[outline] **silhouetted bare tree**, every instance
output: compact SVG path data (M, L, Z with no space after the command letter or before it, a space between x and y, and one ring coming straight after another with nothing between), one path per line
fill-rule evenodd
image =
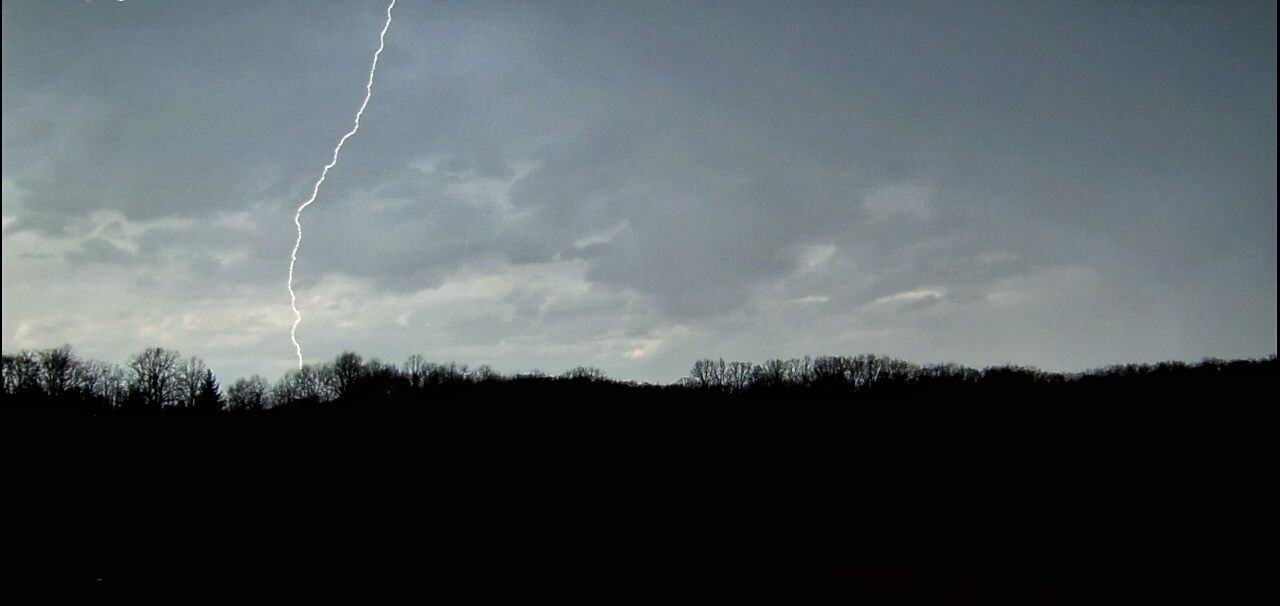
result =
M247 378L237 379L227 391L227 397L228 409L234 411L253 411L265 409L269 402L270 388L267 380L257 374Z
M40 370L39 380L40 386L45 395L51 398L62 398L75 391L83 374L80 362L72 351L70 344L59 347L42 351L38 355Z
M722 379L724 363L723 359L716 361L708 359L703 359L695 362L691 370L690 375L695 387L706 388L718 387L722 385L721 381Z
M38 354L30 350L23 350L17 354L4 356L3 370L4 376L4 387L6 395L19 395L37 393L41 393L41 366Z
M194 408L204 383L205 375L208 370L205 364L200 358L193 356L180 362L178 366L178 378L182 392L182 398L181 407Z
M132 374L129 386L130 402L142 408L157 410L167 406L173 406L181 403L185 395L180 378L179 365L180 354L176 351L157 347L152 347L130 358L129 367Z
M429 365L421 355L413 354L408 357L403 365L402 370L406 378L409 382L409 386L416 389L420 389L425 385L429 369Z
M336 382L337 396L342 397L348 393L364 372L364 365L361 356L353 352L341 352L333 362L333 371Z

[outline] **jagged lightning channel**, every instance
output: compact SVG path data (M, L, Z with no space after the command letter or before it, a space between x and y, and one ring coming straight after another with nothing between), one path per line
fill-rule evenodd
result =
M291 255L288 278L288 288L290 296L290 305L295 317L290 333L290 337L296 351L299 368L303 367L303 357L301 347L296 338L296 330L302 319L302 316L296 305L296 294L293 288L294 270L303 234L300 218L303 210L314 202L329 170L336 165L340 151L347 140L359 130L361 117L371 99L374 79L380 55L385 48L385 37L392 21L392 12L397 0L391 0L386 12L386 21L380 33L378 48L374 54L368 80L366 86L366 95L355 115L352 129L341 137L333 151L331 162L325 165L309 199L300 205L295 214L294 222L297 229L297 237Z

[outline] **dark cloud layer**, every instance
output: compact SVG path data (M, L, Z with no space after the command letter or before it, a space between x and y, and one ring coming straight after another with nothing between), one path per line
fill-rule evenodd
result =
M351 301L426 332L337 331L316 353L328 356L342 335L389 357L411 347L408 336L450 344L451 350L527 368L552 351L638 376L667 378L695 356L873 349L925 360L952 358L975 364L1012 359L1066 369L1119 360L1269 353L1276 344L1276 17L1274 3L777 2L623 3L399 3L369 111L305 220L299 286L336 310ZM40 293L86 264L115 267L157 300L177 302L232 296L242 319L263 295L281 289L293 234L291 219L358 104L385 5L378 3L4 1L4 245L30 261L6 260L5 283ZM138 348L137 334L79 335L38 314L39 302L5 300L4 346L22 346L55 336ZM274 370L280 353L271 319L258 335L244 337ZM199 348L198 328L175 328L165 335Z

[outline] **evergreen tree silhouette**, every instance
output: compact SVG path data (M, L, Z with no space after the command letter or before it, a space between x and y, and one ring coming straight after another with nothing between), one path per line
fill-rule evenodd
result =
M211 413L224 410L225 402L217 380L215 376L211 370L206 369L197 395L194 404L195 409L201 412L206 412Z

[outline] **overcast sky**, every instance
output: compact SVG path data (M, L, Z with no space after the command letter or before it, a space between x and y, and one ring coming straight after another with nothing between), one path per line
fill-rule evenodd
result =
M449 2L399 0L363 123L303 219L305 234L297 268L302 349L309 362L330 359L345 348L397 363L410 353L515 371L593 365L621 378L670 381L701 357L751 360L822 353L883 353L919 362L1018 363L1074 371L1114 362L1261 356L1277 351L1276 4L1265 1L998 2ZM273 378L295 364L286 281L295 207L304 200L360 103L386 2L3 0L3 349L9 351L70 343L85 355L120 362L148 345L200 355L225 379L259 372Z

